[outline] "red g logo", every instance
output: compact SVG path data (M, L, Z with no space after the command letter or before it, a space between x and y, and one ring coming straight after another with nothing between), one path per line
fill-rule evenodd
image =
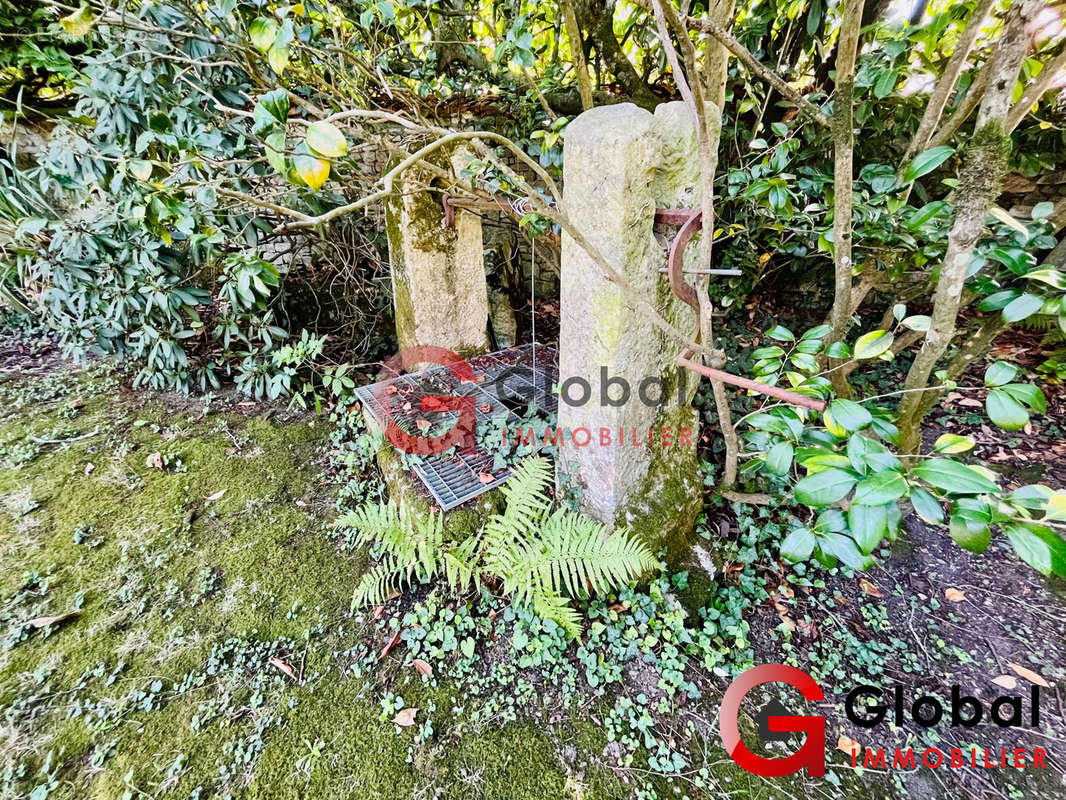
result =
M476 399L472 396L421 396L419 409L424 412L459 411L459 416L452 428L441 435L430 437L414 435L402 429L397 423L390 405L390 395L383 381L374 391L375 399L385 419L385 438L400 450L412 454L425 455L442 453L457 445L463 455L472 455L476 450ZM460 381L474 382L476 377L470 365L454 352L446 348L431 346L420 346L403 350L383 363L387 368L398 374L411 365L432 363L444 366Z
M799 751L787 757L767 758L752 753L741 740L738 723L741 702L752 689L765 683L785 683L799 690L807 701L821 701L825 697L817 683L805 672L787 665L771 664L758 666L746 671L736 678L725 693L720 712L720 731L724 747L735 762L749 772L767 777L780 777L794 773L805 767L809 777L822 777L825 773L825 719L819 716L796 716L771 714L767 721L769 730L781 733L802 732L808 735Z

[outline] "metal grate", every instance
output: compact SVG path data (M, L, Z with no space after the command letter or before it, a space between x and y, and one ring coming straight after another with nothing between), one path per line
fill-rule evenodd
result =
M475 383L462 383L447 367L439 366L358 388L355 394L380 429L384 431L389 414L402 429L414 435L435 436L448 431L459 413L447 411L420 411L421 397L438 395L474 396L479 424L506 414L508 425L515 423L532 400L538 408L553 414L557 412L558 399L551 389L558 379L558 354L553 348L531 344L498 351L470 359L467 363L481 380ZM469 456L459 453L426 455L413 469L442 509L448 511L504 483L511 475L511 471L493 472L493 457L479 445L476 452ZM483 481L482 475L492 476L492 481Z

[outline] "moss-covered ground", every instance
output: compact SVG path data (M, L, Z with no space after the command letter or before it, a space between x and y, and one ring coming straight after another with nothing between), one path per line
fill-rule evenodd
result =
M331 488L321 477L326 426L322 419L279 412L264 421L261 407L242 408L233 401L213 404L126 391L99 366L84 372L7 375L0 387L4 410L0 415L0 617L6 637L0 652L0 797L77 798L246 796L251 797L439 797L546 798L624 795L608 771L575 777L549 731L521 721L437 745L412 746L416 731L382 719L381 702L364 681L344 675L350 651L366 647L365 631L348 616L351 592L363 561L339 553L327 526L333 515ZM413 681L406 691L411 704L447 706L446 687L422 688ZM45 618L72 615L50 625Z

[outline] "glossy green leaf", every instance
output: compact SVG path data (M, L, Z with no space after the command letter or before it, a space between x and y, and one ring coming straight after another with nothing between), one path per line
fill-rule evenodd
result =
M1017 374L1020 369L1016 366L1003 361L996 361L987 368L985 373L984 380L985 385L989 387L1000 386L1010 382Z
M875 330L861 336L856 342L854 348L854 358L861 360L872 359L882 354L890 348L894 340L893 335L886 330Z
M1066 577L1066 543L1059 534L1049 528L1031 523L1004 524L1004 530L1015 551L1020 558L1035 569L1046 576L1053 574Z
M794 528L781 545L780 553L783 558L793 563L805 561L811 556L816 542L815 535L806 528Z
M908 166L904 172L903 183L909 183L933 171L946 161L954 152L954 147L944 145L929 149L919 154Z
M1007 392L1000 388L990 389L986 401L986 411L990 420L999 427L1005 430L1018 430L1024 427L1029 421L1029 414L1025 407Z
M872 420L872 415L867 409L858 403L845 399L837 399L830 404L829 409L833 420L846 431L851 432L857 431L869 424Z
M855 505L870 506L883 505L897 500L906 494L907 486L902 474L896 471L885 471L875 473L857 484L852 502Z
M883 505L852 505L848 512L848 526L861 551L865 554L869 554L874 551L888 533L888 506Z
M936 488L956 494L977 494L998 492L998 485L974 469L958 462L947 459L933 458L921 462L912 469L913 474Z
M844 498L856 484L858 477L853 472L835 468L831 468L808 476L796 483L794 490L796 498L802 504L814 507L821 507L829 505Z
M1002 313L1004 321L1011 322L1016 322L1029 317L1038 312L1042 307L1044 302L1041 297L1028 293L1024 293L1008 303L1003 309Z
M909 498L916 513L925 521L931 524L940 524L944 518L943 508L938 500L928 491L920 487L912 487L909 494Z
M974 440L970 437L949 433L944 433L935 442L933 448L933 452L948 454L955 454L965 452L971 450L975 444Z
M789 471L793 460L794 452L794 446L789 442L779 442L771 447L767 452L765 461L767 469L773 474L784 475Z

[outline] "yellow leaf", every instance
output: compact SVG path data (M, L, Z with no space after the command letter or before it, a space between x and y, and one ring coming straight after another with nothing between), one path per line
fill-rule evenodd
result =
M1054 493L1048 501L1046 512L1046 520L1051 521L1059 521L1066 520L1066 492L1060 490Z
M955 588L947 588L944 593L946 598L950 601L956 603L960 602L966 599L965 593Z
M271 67L279 76L283 74L289 63L289 49L287 45L279 46L276 41L270 48L267 53L267 60Z
M308 127L305 140L308 146L316 153L327 158L336 158L344 155L347 151L347 143L342 132L334 125L325 121L318 121Z
M397 713L394 718L393 721L397 726L413 726L418 709L416 708L404 708Z
M96 20L94 16L87 5L82 5L77 11L61 19L60 23L64 30L72 36L79 37L87 35L92 29Z
M318 190L327 181L330 170L330 162L310 155L302 154L294 156L293 162L296 174L307 186L314 190Z
M861 754L861 745L859 742L844 735L842 735L838 738L837 749L845 753L850 757L853 753L857 754Z

